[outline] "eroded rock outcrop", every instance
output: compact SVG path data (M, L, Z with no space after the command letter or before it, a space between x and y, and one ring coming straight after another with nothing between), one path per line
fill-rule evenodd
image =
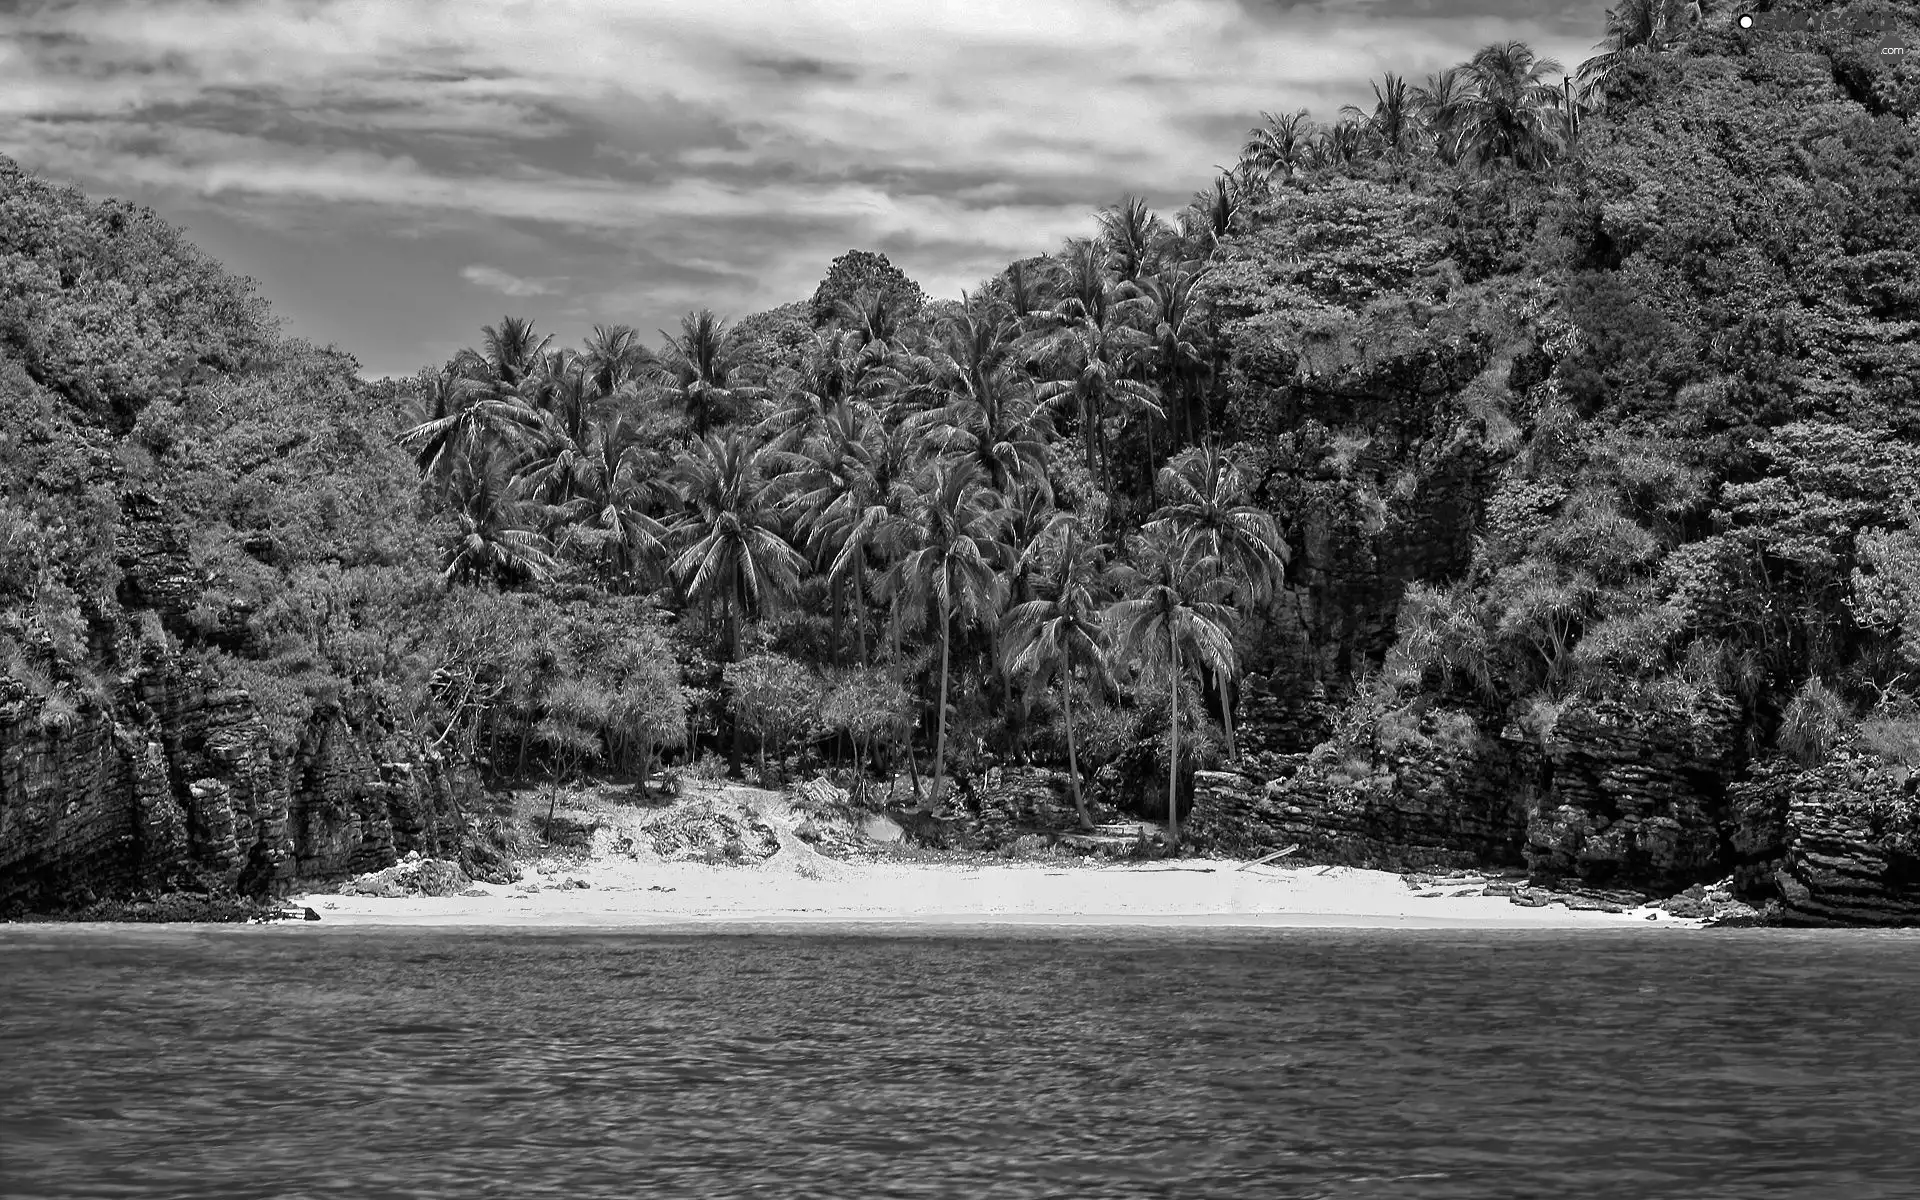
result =
M1526 744L1482 737L1465 746L1436 746L1377 761L1343 758L1331 742L1310 754L1289 756L1280 777L1266 778L1237 771L1198 772L1186 837L1197 847L1213 853L1255 856L1298 843L1304 860L1379 869L1517 866L1521 863L1529 801L1539 774L1537 752Z
M1780 762L1766 765L1729 789L1728 842L1740 861L1735 876L1745 894L1776 897L1783 919L1791 923L1826 925L1920 925L1920 773L1843 749L1826 763L1808 770Z
M1730 703L1709 699L1688 712L1632 707L1612 700L1571 706L1560 715L1544 745L1552 779L1528 813L1526 855L1529 868L1542 877L1671 892L1723 875L1722 827L1728 810L1727 787L1740 768L1738 709Z
M337 710L324 710L307 723L290 751L276 751L247 692L223 687L200 667L150 651L115 691L113 702L68 715L53 712L20 681L0 679L0 910L62 907L131 893L177 889L216 894L282 895L300 885L332 882L388 866L410 851L459 857L467 846L468 818L480 795L476 777L373 723L353 721Z

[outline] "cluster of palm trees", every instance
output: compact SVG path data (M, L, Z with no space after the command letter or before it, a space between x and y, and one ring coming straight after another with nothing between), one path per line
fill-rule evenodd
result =
M629 326L599 326L579 349L558 348L518 317L485 329L483 344L423 381L403 438L452 521L442 566L449 580L518 587L573 575L615 592L660 592L679 613L696 615L729 662L740 659L745 628L780 607L817 594L835 638L835 661L907 663L907 637L938 656L932 792L942 795L955 642L1011 693L1059 695L1076 804L1085 819L1072 717L1075 695L1166 684L1171 764L1178 766L1183 689L1194 679L1215 697L1231 755L1232 609L1276 587L1287 555L1273 517L1252 504L1247 483L1214 439L1224 345L1207 311L1204 282L1252 202L1302 173L1429 156L1465 168L1539 169L1570 153L1601 78L1630 52L1671 37L1671 0L1628 0L1609 16L1611 48L1577 94L1559 65L1518 42L1492 46L1417 87L1392 74L1374 86L1376 105L1320 128L1303 112L1265 118L1239 160L1171 223L1133 197L1103 212L1099 237L1070 241L1061 253L1016 264L961 304L895 312L883 290L855 293L794 352L753 339L702 309L652 349ZM1169 810L1179 772L1169 769Z
M967 629L983 633L988 674L1003 686L1071 687L1160 667L1204 669L1224 703L1235 667L1216 590L1259 589L1286 553L1271 517L1250 505L1244 481L1210 440L1215 338L1195 288L1209 270L1198 245L1132 198L1104 213L1102 237L1070 242L1058 257L1007 274L936 322L891 310L877 291L848 297L837 320L784 360L705 311L690 314L656 352L625 327L599 327L579 350L556 348L526 320L508 317L423 386L402 436L452 520L442 567L450 581L519 587L571 575L620 592L660 590L672 607L698 616L728 662L740 659L746 626L819 584L838 659L905 662L908 635L938 644L933 793L942 796L954 641ZM1121 644L1139 651L1122 670L1092 670L1076 642L1028 633L1063 528L1076 562L1132 515L1149 516L1148 534L1099 553L1124 560L1101 576L1101 602L1121 597L1118 580L1152 562L1172 581L1156 617L1126 618ZM1074 618L1091 630L1107 618L1089 607ZM1187 446L1155 480L1152 465Z
M1606 12L1606 35L1595 54L1570 73L1557 61L1516 40L1485 47L1465 63L1431 74L1418 86L1391 72L1373 84L1374 107L1344 106L1336 123L1318 125L1306 111L1264 115L1262 124L1252 129L1236 166L1216 180L1214 192L1222 206L1250 203L1269 195L1274 183L1317 172L1357 170L1380 162L1394 180L1409 179L1409 163L1420 157L1483 171L1507 167L1536 172L1576 155L1583 121L1605 104L1606 79L1634 56L1672 48L1703 22L1700 0L1623 0Z

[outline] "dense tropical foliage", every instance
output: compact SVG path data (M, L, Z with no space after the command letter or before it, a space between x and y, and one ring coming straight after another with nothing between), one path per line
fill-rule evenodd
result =
M0 670L75 705L103 697L101 638L116 599L160 614L140 635L160 652L193 654L258 695L291 731L318 707L350 704L417 727L508 774L605 766L642 773L661 750L800 753L928 778L931 802L991 760L1049 756L1067 766L1084 820L1083 779L1122 768L1104 798L1178 821L1182 781L1195 765L1236 753L1234 715L1252 671L1266 688L1465 708L1487 728L1541 728L1575 695L1684 707L1718 699L1741 706L1755 748L1818 754L1805 729L1909 714L1920 660L1920 138L1915 67L1874 61L1867 36L1754 39L1700 6L1626 0L1609 14L1603 53L1573 73L1513 42L1416 83L1391 73L1329 124L1301 112L1263 115L1234 163L1172 215L1129 195L1099 215L1097 234L1012 265L958 301L931 301L883 256L850 252L809 301L733 323L701 310L655 341L615 323L570 348L510 315L452 362L402 383L364 384L347 359L282 340L245 284L220 274L149 214L61 194L8 168L0 196L0 395L4 400ZM176 600L113 540L141 504L169 515L189 579Z

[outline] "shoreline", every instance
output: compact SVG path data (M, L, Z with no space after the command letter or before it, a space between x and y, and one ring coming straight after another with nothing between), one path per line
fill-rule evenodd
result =
M821 859L815 863L729 867L676 863L593 863L530 871L518 885L477 885L464 895L385 897L314 892L289 899L320 914L319 927L407 926L411 927L708 930L737 926L955 929L959 927L1109 929L1542 929L1699 928L1706 923L1639 908L1617 913L1515 905L1505 896L1486 896L1463 883L1446 896L1418 895L1398 873L1350 868L1251 868L1241 860L1181 860L1181 866L1008 863L909 865Z

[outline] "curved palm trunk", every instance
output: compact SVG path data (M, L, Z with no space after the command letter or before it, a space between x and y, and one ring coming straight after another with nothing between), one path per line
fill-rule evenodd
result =
M950 617L947 606L942 605L941 659L936 741L931 796L931 803L937 807L944 797L944 748L946 729L950 636Z
M1169 849L1177 849L1179 842L1179 831L1177 809L1177 793L1179 750L1179 687L1180 671L1177 633L1170 627L1169 636L1172 653L1172 666L1170 692L1171 747L1169 769Z
M1233 700L1230 690L1230 682L1223 673L1215 673L1216 683L1220 691L1224 724L1226 751L1229 760L1236 758L1233 717Z
M1074 804L1083 828L1091 831L1095 826L1083 797L1077 766L1077 745L1073 725L1071 701L1072 680L1069 672L1063 679L1063 718L1066 727L1070 782Z

